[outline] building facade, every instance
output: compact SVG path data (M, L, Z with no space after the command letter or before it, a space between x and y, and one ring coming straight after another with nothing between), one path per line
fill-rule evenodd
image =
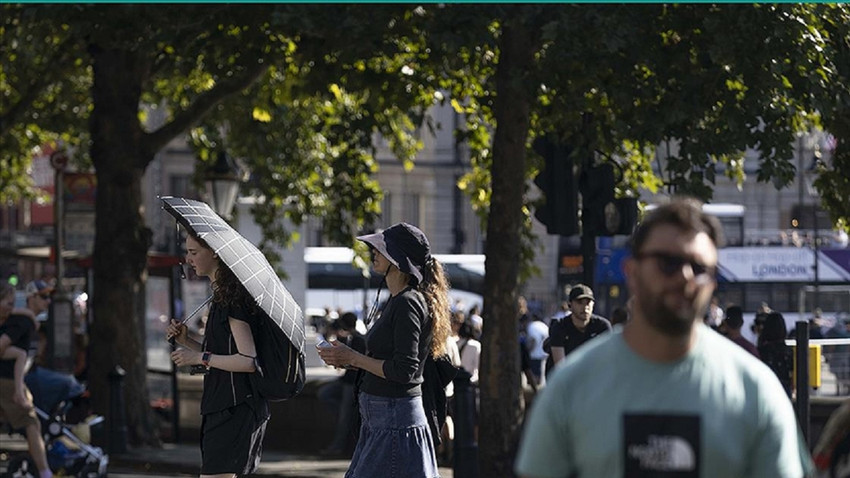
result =
M384 192L379 229L400 221L416 223L430 238L435 254L483 254L486 238L479 219L465 193L457 188L458 179L470 170L469 151L465 145L456 143L453 132L463 120L448 106L435 106L430 112L436 126L434 131L423 128L419 134L424 146L415 159L415 167L409 171L395 158L381 138L376 138L378 169L377 178ZM713 201L743 205L745 212L741 226L743 234L737 246L766 246L813 247L817 236L819 247L846 246L846 239L833 231L825 213L815 206L819 201L811 185L814 178L814 159L830 162L833 143L829 135L813 134L800 137L796 145L794 162L798 172L792 184L778 191L772 183L756 183L757 155L751 151L747 153L745 163L747 178L742 188L718 172ZM191 182L196 160L188 147L183 141L173 141L156 156L144 178L146 224L153 230L154 250L166 253L180 253L173 220L162 211L157 198L163 195L199 197ZM44 271L29 266L19 267L12 253L25 247L50 246L52 239L51 204L28 203L1 209L0 215L0 246L4 252L4 275L13 270L22 276L38 275ZM521 292L545 314L553 311L577 275L564 274L564 270L575 266L564 252L565 239L547 234L543 226L534 221L534 229L542 246L535 260L541 274L521 286ZM329 245L321 235L319 219L313 219L301 227L302 242L280 251L295 294L306 288L303 259L304 247ZM237 208L238 227L244 235L259 242L259 230L249 216L250 198L242 198ZM51 172L45 158L35 158L33 169L34 179L49 193ZM615 288L613 296L600 299L606 311L626 300L623 291ZM599 249L620 247L625 238L600 239ZM653 204L658 198L642 190L640 200ZM659 161L653 164L663 164L667 144L658 148ZM80 241L93 232L83 229Z

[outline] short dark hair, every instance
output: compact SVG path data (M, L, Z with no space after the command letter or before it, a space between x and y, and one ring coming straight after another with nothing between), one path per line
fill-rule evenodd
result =
M345 312L338 318L337 322L339 322L341 329L350 332L356 330L357 320L357 316L352 312Z
M475 332L474 327L471 321L467 320L462 323L458 332L458 337L466 339L471 339L475 338Z
M612 325L617 324L625 324L628 320L628 310L624 307L617 307L612 311L612 315L611 320Z
M644 218L634 231L630 240L630 249L633 254L641 251L652 230L661 225L669 224L688 232L705 232L710 238L716 247L722 247L724 240L721 226L716 217L702 211L702 202L692 197L676 196L653 210Z
M729 306L726 310L726 321L729 326L736 329L741 327L743 324L743 311L741 307L736 305L732 305L734 306Z

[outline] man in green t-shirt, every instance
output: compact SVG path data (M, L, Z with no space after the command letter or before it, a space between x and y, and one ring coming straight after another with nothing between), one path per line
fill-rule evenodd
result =
M607 334L588 343L565 359L565 364L554 372L547 387L536 400L527 421L515 467L518 475L533 478L659 477L702 478L800 478L813 469L809 453L800 436L793 409L775 375L764 364L701 322L716 287L717 246L722 240L718 220L703 213L699 202L691 199L676 199L655 209L635 231L624 270L632 300L632 317L621 333Z

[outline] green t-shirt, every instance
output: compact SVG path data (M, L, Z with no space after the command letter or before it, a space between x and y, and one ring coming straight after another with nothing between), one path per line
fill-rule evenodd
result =
M619 332L600 337L576 351L555 371L530 411L514 470L521 476L539 478L571 477L584 478L611 477L750 478L799 478L813 469L810 456L801 438L792 405L770 368L727 339L699 323L695 345L685 358L670 364L650 362L635 354Z

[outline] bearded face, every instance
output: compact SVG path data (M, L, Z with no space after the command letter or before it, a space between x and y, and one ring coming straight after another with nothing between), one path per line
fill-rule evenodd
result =
M661 225L650 234L641 250L636 251L627 268L629 287L635 298L635 312L652 327L665 335L676 336L688 335L695 322L704 316L716 286L714 275L717 262L716 248L706 233L687 233L671 225Z

